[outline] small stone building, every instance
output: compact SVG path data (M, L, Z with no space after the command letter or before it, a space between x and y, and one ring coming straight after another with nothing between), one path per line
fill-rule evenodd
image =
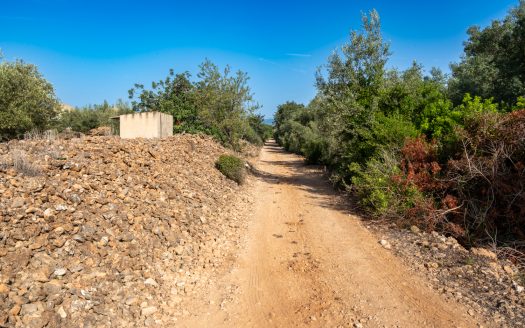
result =
M140 112L142 113L137 113L122 115L118 117L119 121L120 137L128 139L131 138L160 138L174 135L173 134L173 119L172 115L166 114L159 112Z

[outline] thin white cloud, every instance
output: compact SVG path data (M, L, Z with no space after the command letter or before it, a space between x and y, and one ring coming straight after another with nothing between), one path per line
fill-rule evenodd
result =
M288 53L285 55L293 57L300 57L304 58L313 56L311 54L295 53Z
M278 62L273 61L262 57L260 57L257 59L261 62L276 66L277 67L298 73L303 74L307 74L307 71L303 69L291 67L287 65L284 65Z
M275 62L262 57L261 57L257 59L259 60L259 61L267 63L274 65L279 65L279 64Z

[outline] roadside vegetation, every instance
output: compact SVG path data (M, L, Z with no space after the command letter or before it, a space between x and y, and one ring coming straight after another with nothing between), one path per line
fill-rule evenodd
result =
M245 166L243 160L233 155L221 155L218 159L216 163L216 168L228 178L240 184L244 183L246 172Z
M356 194L363 208L374 216L395 219L402 225L418 225L427 229L442 231L457 238L466 244L490 242L524 247L525 237L525 62L525 1L521 1L503 20L494 22L486 28L473 27L469 29L464 54L459 62L451 64L450 77L435 67L427 71L417 62L404 71L387 68L390 54L389 45L382 37L379 15L374 11L363 17L363 29L351 33L350 40L331 56L316 76L317 96L307 105L290 102L280 105L275 115L275 138L285 149L304 155L307 161L329 167L333 183Z

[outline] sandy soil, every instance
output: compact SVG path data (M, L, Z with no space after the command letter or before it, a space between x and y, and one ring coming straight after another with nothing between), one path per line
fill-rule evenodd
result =
M238 258L230 271L188 305L190 315L179 322L182 327L479 327L481 322L467 314L467 310L459 304L447 301L428 287L423 278L408 271L395 256L381 246L376 238L362 226L359 219L347 212L342 202L316 168L305 166L300 157L285 152L274 143L268 143L263 149L257 164L256 180L253 187L256 200L252 209L244 245Z

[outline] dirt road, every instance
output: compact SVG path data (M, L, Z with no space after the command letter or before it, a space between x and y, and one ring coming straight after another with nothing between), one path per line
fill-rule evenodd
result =
M476 327L477 323L462 306L446 302L426 285L423 280L410 274L399 261L378 243L378 238L370 234L361 224L359 220L346 211L329 185L315 169L304 165L300 157L287 153L272 142L264 147L257 166L259 172L255 186L255 201L244 247L232 271L219 280L205 296L208 306L202 306L191 321L181 323L182 326L203 327L412 327Z

